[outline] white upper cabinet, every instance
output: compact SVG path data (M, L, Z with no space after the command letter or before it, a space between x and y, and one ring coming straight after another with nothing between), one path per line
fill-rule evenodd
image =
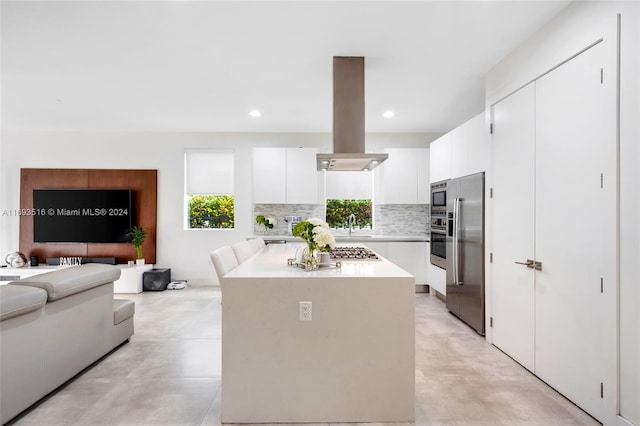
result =
M491 137L488 126L485 119L485 113L483 112L478 115L466 123L467 129L467 168L463 176L489 170L490 158L490 149Z
M271 148L255 147L253 151L253 202L257 204L281 204L286 202L286 148Z
M381 172L379 176L382 181L382 191L381 204L411 204L428 203L429 167L429 149L425 148L389 148L384 150L390 157L380 166Z
M417 179L417 204L430 204L430 150L426 148L422 149L417 149L416 157L418 162Z
M450 177L453 178L465 176L468 168L468 127L466 122L450 132Z
M447 133L431 143L430 146L430 182L436 182L449 179L451 178L451 133Z
M321 172L316 171L316 148L289 148L255 147L253 151L253 202L257 204L317 204L319 200L319 187L321 183Z
M314 148L286 148L286 203L293 204L317 204L319 201L318 184L321 178L322 172L317 171L316 155L318 150Z
M488 127L485 123L485 113L483 112L431 143L430 157L430 181L435 182L464 176L488 170L490 149L490 135Z
M455 129L451 133L451 178L455 178L469 175L478 172L487 171L489 161L490 135L488 128L485 124L485 115L484 111Z

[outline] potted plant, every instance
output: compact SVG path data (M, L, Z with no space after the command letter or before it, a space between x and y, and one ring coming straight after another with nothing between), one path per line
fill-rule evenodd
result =
M267 235L266 234L268 229L273 229L274 226L277 222L275 218L269 216L259 215L257 216L256 217L256 223L263 225L264 229L263 234Z
M147 235L145 230L141 227L134 226L130 232L126 235L130 238L130 242L136 250L137 258L136 263L139 265L144 265L145 261L143 257L142 250L142 245Z

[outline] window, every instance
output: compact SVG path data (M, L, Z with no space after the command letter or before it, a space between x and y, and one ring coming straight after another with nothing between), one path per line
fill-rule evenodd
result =
M326 220L330 227L335 228L348 228L348 218L352 213L355 217L355 226L362 228L373 228L372 205L371 199L360 200L338 199L326 199Z
M185 152L185 203L186 229L233 229L235 212L234 207L234 153L230 150L201 150Z
M354 214L356 218L355 225L361 228L373 228L373 210L372 206L373 182L373 173L359 172L335 171L337 172L325 172L326 196L326 220L330 227L335 228L346 228L348 225L348 219L351 214Z

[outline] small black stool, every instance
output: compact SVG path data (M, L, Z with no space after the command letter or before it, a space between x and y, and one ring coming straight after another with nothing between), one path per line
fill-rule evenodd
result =
M162 291L166 290L167 286L171 280L171 272L170 268L155 268L143 273L143 291Z

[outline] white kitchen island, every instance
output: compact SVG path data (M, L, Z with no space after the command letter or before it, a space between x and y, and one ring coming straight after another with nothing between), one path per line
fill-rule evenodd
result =
M374 422L392 422L413 421L415 417L415 340L414 309L415 287L413 276L386 260L348 263L343 262L341 268L307 272L287 265L287 259L294 257L296 244L268 245L222 279L222 399L221 414L223 423ZM300 321L300 302L312 302L311 321Z

